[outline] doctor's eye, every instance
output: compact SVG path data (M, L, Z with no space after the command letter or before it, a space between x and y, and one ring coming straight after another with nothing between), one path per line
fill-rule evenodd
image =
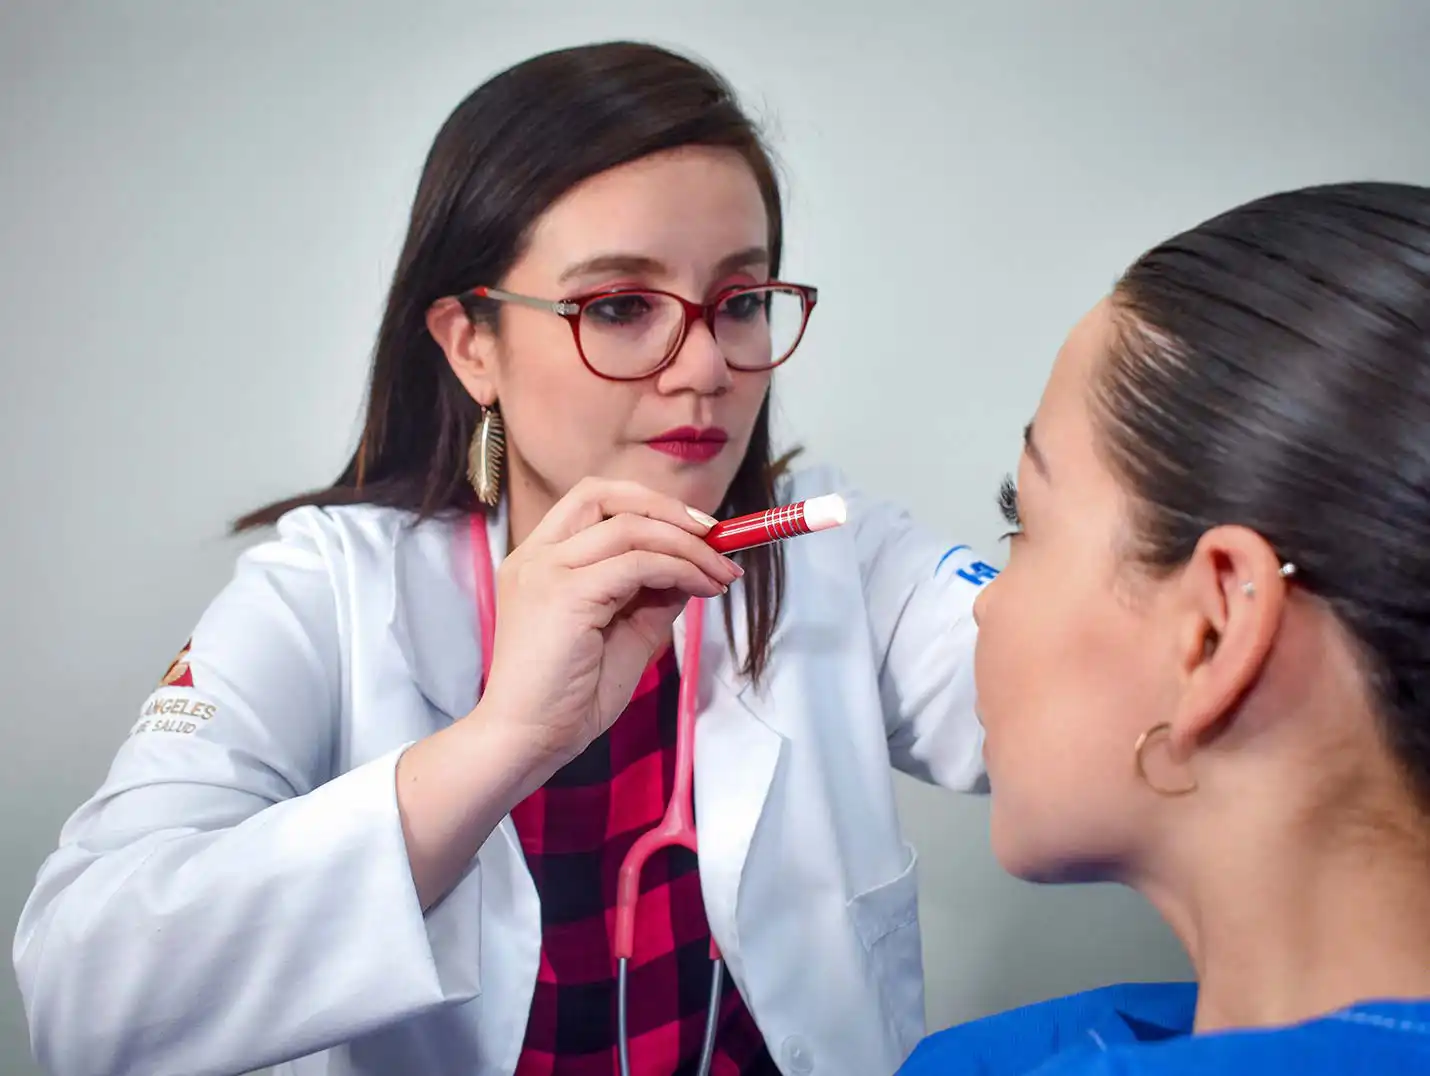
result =
M1004 520L1015 529L1002 537L1006 538L1013 537L1020 533L1022 525L1019 510L1017 489L1013 479L1010 474L1004 478L1000 486L998 496L998 504L1000 512Z
M586 306L582 312L582 317L589 328L603 330L636 327L661 305L656 297L636 292L628 292L597 299Z

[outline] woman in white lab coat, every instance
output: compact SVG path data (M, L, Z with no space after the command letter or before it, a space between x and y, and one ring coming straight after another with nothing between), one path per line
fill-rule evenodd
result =
M982 785L981 731L973 711L971 600L993 569L823 471L792 472L770 459L770 371L794 350L815 300L814 288L778 281L782 223L777 182L758 136L716 74L658 48L618 43L545 54L495 77L459 106L439 133L424 170L375 352L364 436L335 485L255 512L240 527L277 523L277 537L248 551L141 712L104 785L68 822L21 916L14 953L36 1055L57 1076L225 1074L273 1064L295 1076L613 1072L617 985L609 933L618 863L671 797L677 682L698 664L697 856L679 848L652 859L642 888L628 991L631 1071L692 1071L704 1047L712 939L726 964L714 1023L713 1073L891 1074L925 1030L914 855L900 835L890 765L959 790ZM847 526L725 559L701 540L713 512L728 517L835 491L848 498ZM687 598L709 598L697 652L685 653ZM493 632L478 612L495 590Z

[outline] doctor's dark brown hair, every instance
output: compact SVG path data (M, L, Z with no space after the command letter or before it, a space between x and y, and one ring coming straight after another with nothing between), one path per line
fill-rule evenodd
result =
M782 246L782 205L774 166L758 131L739 106L731 88L717 73L685 57L644 43L615 42L548 52L508 69L475 90L443 123L425 162L372 358L365 420L357 451L332 486L268 505L237 520L235 533L275 522L286 511L304 505L374 504L410 510L420 518L482 510L466 479L466 452L480 413L426 328L425 313L434 301L480 285L498 285L520 255L533 224L564 193L590 176L659 151L694 145L731 147L746 159L760 188L768 216L771 270L777 274ZM783 554L777 544L739 554L747 575L745 674L757 680L766 664L783 592ZM721 511L737 515L775 506L774 483L787 462L772 460L768 396ZM476 302L467 308L473 317L496 319L495 312ZM726 631L734 644L732 610L725 600Z
M1112 296L1118 340L1094 384L1093 409L1101 448L1133 495L1134 555L1153 571L1167 571L1187 561L1204 531L1219 524L1252 527L1296 570L1295 583L1326 604L1354 640L1385 740L1423 805L1430 808L1430 188L1384 183L1353 183L1295 190L1256 200L1197 226L1145 253L1121 279Z

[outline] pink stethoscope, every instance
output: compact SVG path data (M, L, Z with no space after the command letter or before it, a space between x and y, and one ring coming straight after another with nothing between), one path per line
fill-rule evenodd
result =
M623 860L618 873L614 949L618 964L618 1051L621 1076L630 1076L627 998L628 965L633 955L635 917L643 868L653 853L676 846L698 853L693 804L694 739L705 601L693 597L684 609L686 627L678 698L676 758L673 791L661 822L638 838ZM718 552L728 553L842 525L848 515L843 499L836 493L722 522L704 537ZM469 518L482 662L480 689L484 689L490 672L495 632L495 578L486 518L478 513ZM710 948L712 978L698 1076L708 1076L712 1064L723 983L723 960L712 932Z
M647 860L658 851L676 846L698 852L693 808L694 734L704 613L704 600L695 598L688 601L684 612L686 627L678 701L676 757L673 790L661 823L638 838L623 860L618 872L614 951L618 961L617 1013L620 1072L624 1076L630 1075L627 997L628 964L633 955L635 914L639 898L640 877ZM470 525L482 660L481 686L484 690L491 666L492 645L495 638L495 584L490 544L485 518L473 514ZM712 934L710 949L712 968L710 996L698 1075L708 1076L712 1063L723 982L723 961Z

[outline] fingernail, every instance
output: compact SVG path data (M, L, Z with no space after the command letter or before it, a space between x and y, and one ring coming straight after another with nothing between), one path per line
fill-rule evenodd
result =
M726 558L726 563L734 572L737 578L742 577L745 573L744 569L739 564L733 560Z
M696 522L700 524L707 530L714 527L718 521L713 517L692 507L687 506L686 511Z

